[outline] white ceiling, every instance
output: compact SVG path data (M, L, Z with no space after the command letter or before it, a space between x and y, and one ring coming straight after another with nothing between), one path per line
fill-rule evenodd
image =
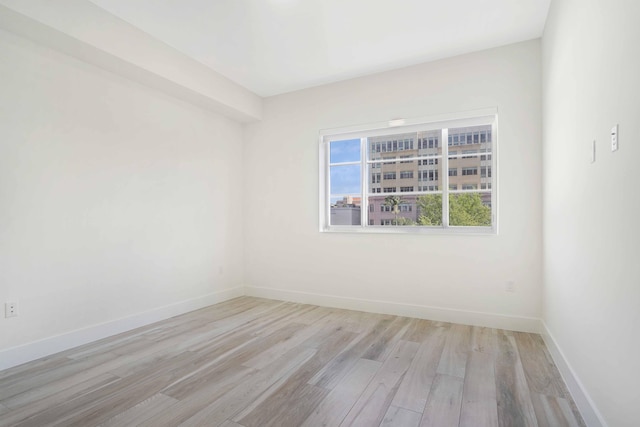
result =
M543 31L550 0L90 0L97 5L261 96L268 96L350 78L540 37Z

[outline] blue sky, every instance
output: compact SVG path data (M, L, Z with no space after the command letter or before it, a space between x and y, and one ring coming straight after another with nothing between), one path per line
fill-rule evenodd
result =
M330 163L348 162L355 161L360 161L360 139L353 139L351 140L335 141L331 142L330 147Z
M330 170L331 189L330 194L350 194L359 195L361 190L361 165L347 165L345 166L332 166ZM351 139L353 140L335 141L330 143L330 163L334 163L360 161L360 139Z

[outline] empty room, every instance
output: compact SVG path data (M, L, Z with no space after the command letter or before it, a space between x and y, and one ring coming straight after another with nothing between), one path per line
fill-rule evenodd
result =
M640 425L640 251L640 200L631 167L640 154L640 2L633 0L392 0L58 0L0 0L0 426L221 426L225 427L372 426L628 427Z

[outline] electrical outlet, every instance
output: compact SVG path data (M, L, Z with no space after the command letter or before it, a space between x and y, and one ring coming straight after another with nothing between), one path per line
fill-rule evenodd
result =
M15 301L9 301L5 303L5 317L7 318L12 317L16 317L18 314L18 303Z
M515 282L513 281L508 281L507 283L506 281L505 290L507 292L515 292Z

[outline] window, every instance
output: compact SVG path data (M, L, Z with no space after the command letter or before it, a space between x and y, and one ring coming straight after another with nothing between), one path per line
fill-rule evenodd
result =
M383 178L386 180L392 180L396 179L396 172L388 172L383 174Z
M420 165L425 165L423 166L432 165L438 165L438 159L425 159L423 160L419 160L418 163Z
M402 155L398 157L401 159L405 158L410 158L413 156L409 155ZM399 163L412 163L412 161L402 161Z
M482 155L481 158L482 161L491 161L492 159L492 158L491 154L487 155ZM481 151L482 153L486 153L487 151L486 149L482 149ZM489 152L491 151L489 148Z
M462 176L477 175L478 173L478 168L476 167L464 167L466 168L462 168Z
M497 231L496 210L496 166L495 161L496 109L489 109L458 116L441 116L434 120L405 120L406 125L390 127L386 124L373 124L367 128L360 126L320 132L320 230L327 231L432 232L436 231L455 232L493 233Z
M434 170L433 169L429 170L419 171L418 174L419 180L424 181L438 181L438 170Z

